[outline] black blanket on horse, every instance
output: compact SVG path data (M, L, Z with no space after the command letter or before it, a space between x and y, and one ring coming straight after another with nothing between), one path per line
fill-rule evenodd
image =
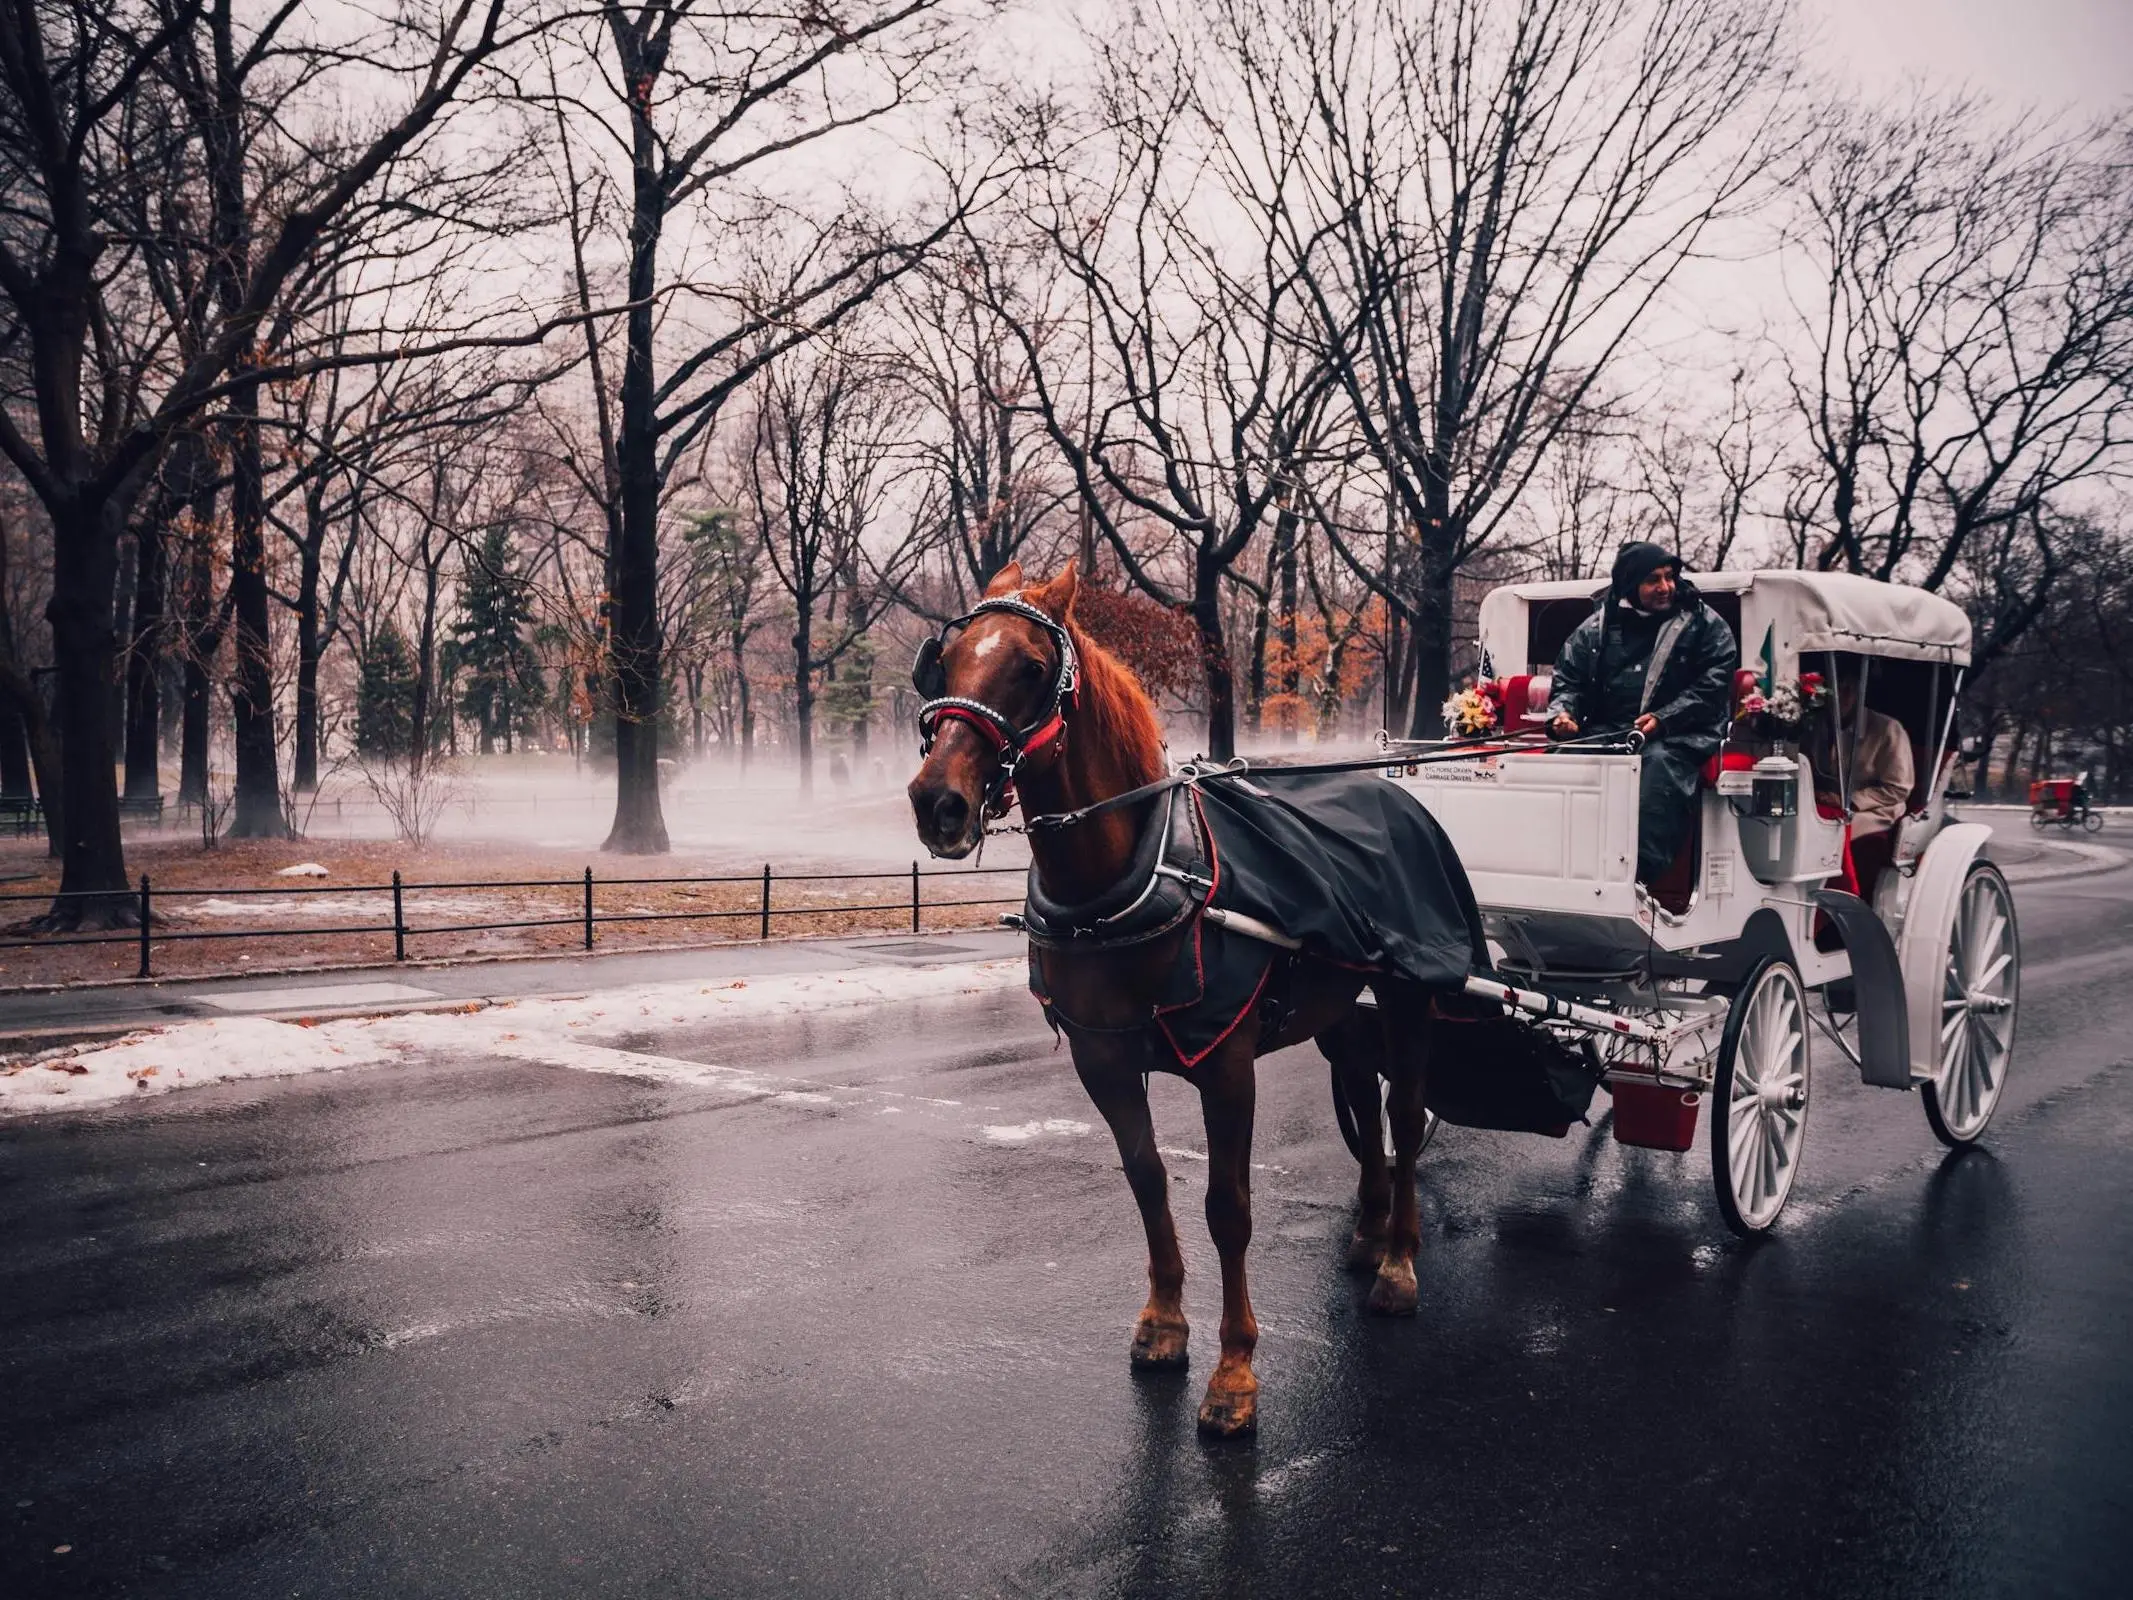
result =
M1045 902L1033 868L1024 919L1032 939L1031 988L1056 1024L1073 1032L1079 1024L1053 1006L1043 972L1044 950L1143 942L1191 923L1150 1022L1182 1067L1191 1068L1234 1030L1287 960L1287 951L1216 925L1197 913L1204 904L1241 913L1286 933L1318 960L1431 988L1456 988L1470 972L1488 967L1479 911L1463 868L1439 824L1411 794L1372 772L1290 773L1277 768L1208 776L1156 809L1148 827L1164 836L1160 854L1143 841L1149 894L1124 918L1116 912L1141 882L1142 861L1104 905L1102 918Z

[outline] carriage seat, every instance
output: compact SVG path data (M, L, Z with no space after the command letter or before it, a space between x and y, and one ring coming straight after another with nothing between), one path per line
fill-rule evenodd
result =
M1547 724L1547 710L1553 679L1549 674L1521 674L1502 679L1502 708L1503 730L1506 734L1543 732Z

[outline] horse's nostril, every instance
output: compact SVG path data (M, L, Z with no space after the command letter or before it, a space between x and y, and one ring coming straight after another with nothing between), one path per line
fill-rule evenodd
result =
M940 795L934 803L933 820L936 839L952 840L960 837L968 822L970 808L962 796L951 790Z

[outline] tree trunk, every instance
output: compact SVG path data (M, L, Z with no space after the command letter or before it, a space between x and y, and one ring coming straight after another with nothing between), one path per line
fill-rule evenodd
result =
M804 603L800 609L796 628L792 641L795 657L795 692L796 738L800 767L801 795L811 798L813 793L813 712L815 697L810 666L812 623L811 611Z
M409 762L418 767L429 759L435 740L431 732L432 712L435 697L436 623L438 610L439 562L432 560L425 534L423 604L417 639L415 680L410 712Z
M752 689L745 662L745 639L735 632L731 641L731 651L738 691L740 758L743 774L748 770L752 760L755 730L755 716L752 700Z
M1285 697L1283 744L1295 743L1300 723L1298 699L1301 683L1298 625L1299 586L1298 539L1299 517L1284 504L1277 516L1275 527L1276 573L1278 581L1275 597L1275 632L1280 651L1279 670L1275 680L1278 693Z
M656 399L653 371L657 248L666 202L656 171L656 146L650 128L639 117L636 122L635 177L625 361L621 382L620 427L616 447L621 505L619 545L611 554L612 592L610 647L616 690L617 806L605 850L636 854L664 853L670 848L658 786L658 724L661 680L657 588L659 474Z
M307 538L298 551L300 565L297 601L297 665L293 769L294 792L308 794L317 790L320 735L320 710L318 678L322 648L319 586L323 540Z
M6 709L0 716L0 774L5 774L4 792L8 798L31 799L33 778L35 794L45 800L44 819L48 857L62 857L60 806L63 789L58 740L42 698L30 679L11 660L0 663L0 702Z
M1245 700L1245 718L1256 735L1264 730L1264 703L1267 691L1267 651L1270 634L1270 615L1277 550L1270 540L1260 591L1255 598Z
M1204 557L1196 561L1192 616L1199 633L1208 690L1208 757L1225 762L1235 755L1235 675L1225 637L1220 604L1221 567Z
M30 751L25 720L11 704L0 712L0 798L12 802L26 802L34 797Z
M270 602L264 535L264 471L257 416L258 386L246 383L233 392L231 441L233 464L231 577L235 656L231 696L236 767L234 814L228 835L237 838L281 838L291 836L280 795L275 728L270 627Z
M219 648L222 629L215 593L214 547L209 533L214 517L214 496L211 492L195 503L187 529L186 578L181 592L180 635L182 646L177 663L177 707L180 766L179 805L204 805L207 796L212 718L212 661Z
M1441 731L1436 725L1438 709L1451 693L1456 570L1452 562L1458 539L1440 514L1423 531L1419 550L1420 584L1413 620L1414 699L1411 708L1410 737L1434 737Z
M64 732L59 753L59 785L44 792L48 826L59 840L62 865L60 896L42 923L50 931L134 926L137 904L128 888L119 820L113 740L115 635L112 603L118 542L114 525L120 509L108 500L93 505L67 504L53 508L53 593L46 612L53 634L59 721Z
M125 794L128 799L153 799L159 797L160 665L167 568L167 502L159 497L155 515L141 521L137 535L138 556L130 642L126 662Z

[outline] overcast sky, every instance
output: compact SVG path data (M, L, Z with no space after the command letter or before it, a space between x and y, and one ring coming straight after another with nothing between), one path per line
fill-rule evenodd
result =
M2000 97L2050 110L2073 108L2099 114L2133 97L2133 0L1800 0L1803 17L1819 29L1822 58L1871 85L1914 77L1942 83L1967 83Z

